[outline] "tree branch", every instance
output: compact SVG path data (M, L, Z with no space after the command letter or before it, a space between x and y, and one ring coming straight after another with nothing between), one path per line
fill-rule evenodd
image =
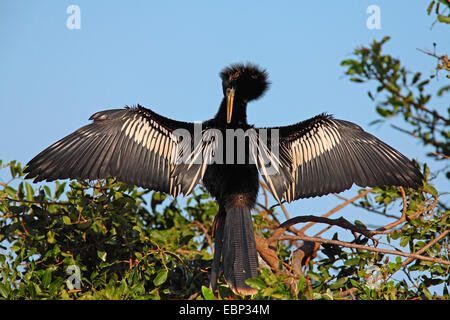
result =
M296 236L284 236L279 238L279 240L283 240L298 241L296 240L308 241L324 243L337 245L350 248L353 248L388 254L403 256L409 258L422 260L432 262L446 265L450 265L450 261L441 259L428 257L418 254L408 253L400 251L395 250L383 249L345 242L336 240L332 240L315 237L310 237L302 235L298 235Z
M269 240L269 244L276 241L280 239L282 234L291 226L298 223L302 223L311 221L317 223L325 223L331 225L339 226L346 229L362 234L367 237L372 239L372 235L371 231L354 225L342 217L336 219L332 219L324 217L321 217L310 215L306 216L301 216L295 217L281 224Z

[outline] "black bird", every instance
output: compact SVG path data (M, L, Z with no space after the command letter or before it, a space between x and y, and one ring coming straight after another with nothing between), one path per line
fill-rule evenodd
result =
M261 97L269 87L267 72L251 64L233 64L220 72L224 96L216 116L212 119L201 123L201 137L195 141L196 124L169 119L139 105L130 108L101 111L91 116L92 123L81 128L42 151L26 165L27 179L35 177L35 181L62 179L98 179L113 176L125 183L168 193L175 196L181 193L188 195L201 179L208 190L217 201L219 210L214 222L215 249L211 275L211 286L215 288L217 279L222 271L233 292L241 294L255 294L255 290L246 285L245 280L258 275L258 262L251 215L259 190L258 176L261 175L279 202L283 198L289 202L301 198L320 196L343 191L355 184L362 187L400 186L418 188L422 182L422 175L409 159L355 124L323 114L293 125L273 128L256 128L248 124L246 114L247 103ZM243 149L239 149L239 133L244 135Z

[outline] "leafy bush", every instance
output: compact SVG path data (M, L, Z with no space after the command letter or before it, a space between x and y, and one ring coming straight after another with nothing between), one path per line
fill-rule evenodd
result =
M186 299L237 298L222 281L216 294L208 290L208 275L211 263L212 241L210 235L213 218L217 210L216 205L201 186L189 197L182 208L177 201L157 192L140 191L110 179L90 184L84 181L73 181L69 184L56 182L51 189L48 184L35 189L30 183L23 180L22 166L14 161L2 166L11 170L12 180L1 185L0 194L1 203L0 230L2 249L0 256L1 269L0 296L5 299ZM401 228L393 232L379 233L389 242L400 239L400 245L424 258L413 257L410 266L398 256L393 262L385 252L373 252L374 247L367 247L368 242L379 244L369 233L366 238L358 234L352 242L340 242L336 234L332 241L316 237L311 240L321 241L321 259L316 261L314 257L319 247L314 245L313 254L299 245L300 233L270 242L279 226L274 209L261 206L255 216L258 250L263 257L274 255L261 270L261 277L247 281L259 291L255 299L338 299L343 298L380 299L448 298L449 265L440 263L448 259L448 245L432 241L449 230L449 213L439 209L434 195L409 191L407 195L406 219ZM375 198L359 195L362 206L372 206L371 201L384 205L387 199L402 200L402 194L394 189L382 190L374 190ZM392 276L402 269L414 286ZM429 288L438 284L443 285L442 295L431 294ZM379 283L373 286L367 278L375 274ZM354 224L362 234L366 230L362 225ZM342 218L331 221L342 226Z

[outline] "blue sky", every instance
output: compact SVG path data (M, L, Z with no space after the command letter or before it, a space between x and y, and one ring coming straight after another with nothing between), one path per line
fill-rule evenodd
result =
M386 47L387 52L400 59L411 70L431 74L436 62L416 49L431 48L436 41L440 53L449 52L448 26L437 24L430 30L434 17L425 15L428 1L385 0L309 1L92 1L81 0L61 1L10 1L0 1L0 100L1 122L0 158L7 161L15 159L24 164L47 146L87 123L90 116L95 112L139 103L165 116L186 121L206 120L214 116L222 96L218 72L230 63L251 61L269 70L272 85L265 97L249 105L248 120L258 126L271 126L291 124L326 111L338 118L357 123L406 155L424 161L424 148L415 141L386 124L382 126L368 126L376 117L374 105L367 97L367 91L374 85L356 84L348 81L340 64L356 47L387 35L393 37ZM287 206L291 216L303 214L321 214L341 203L333 195L321 198L301 200ZM370 225L386 222L363 211L350 207L337 213L350 220L359 219ZM77 4L81 10L81 30L69 30L66 26L67 6ZM381 10L381 30L369 30L366 26L368 5L378 5ZM348 197L354 196L357 188L342 194ZM438 180L442 192L448 181ZM439 100L436 108L444 110L445 104ZM6 179L8 173L0 172L0 179ZM437 88L445 84L442 80L432 87Z

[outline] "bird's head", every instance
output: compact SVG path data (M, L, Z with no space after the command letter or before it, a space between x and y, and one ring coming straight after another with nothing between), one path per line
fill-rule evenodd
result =
M239 101L245 104L250 101L260 98L268 88L270 84L268 80L268 73L264 70L260 69L256 66L249 63L247 64L234 64L223 69L220 74L222 81L223 93L227 100L227 122L230 123L235 101Z

